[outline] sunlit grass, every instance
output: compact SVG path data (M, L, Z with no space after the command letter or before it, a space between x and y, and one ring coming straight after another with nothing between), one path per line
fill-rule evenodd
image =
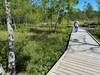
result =
M94 35L94 36L100 43L100 26L97 26L97 27L91 30L88 31L93 35Z
M18 75L24 75L24 72L27 75L46 75L46 74L49 70L59 58L62 54L64 52L65 48L68 43L69 37L71 32L71 28L67 28L67 30L65 27L58 29L58 31L56 33L51 30L52 31L47 30L46 28L29 28L25 30L24 29L23 27L21 30L21 28L14 30L15 47L16 53L16 68ZM1 34L0 39L1 41L5 41L5 39L7 44L7 33L7 32L3 30L1 30L0 33ZM7 47L7 45L6 46L2 45L4 47ZM31 29L31 31L29 30ZM0 43L2 44L2 42ZM3 62L5 62L4 60ZM5 54L6 56L6 53Z

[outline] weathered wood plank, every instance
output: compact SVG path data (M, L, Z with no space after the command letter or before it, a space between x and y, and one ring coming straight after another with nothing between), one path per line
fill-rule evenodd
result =
M96 41L84 30L83 29L79 29L79 32L75 33L73 32L71 35L71 36L68 48L63 55L54 66L48 73L47 75L100 75L100 47Z

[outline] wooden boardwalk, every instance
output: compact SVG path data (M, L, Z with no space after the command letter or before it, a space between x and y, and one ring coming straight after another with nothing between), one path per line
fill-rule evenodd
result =
M66 51L58 61L48 73L47 75L100 75L100 47L96 41L83 29L79 29L79 31L75 33L74 31L71 35L71 36L68 48Z

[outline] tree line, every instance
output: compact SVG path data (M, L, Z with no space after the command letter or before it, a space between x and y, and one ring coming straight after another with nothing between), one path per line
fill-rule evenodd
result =
M45 23L50 22L51 22L50 24L54 23L55 21L55 24L60 23L61 20L61 23L63 18L68 20L70 17L70 20L74 21L75 20L83 20L81 21L85 20L88 21L86 20L92 21L94 20L99 22L99 15L100 17L99 12L100 10L97 11L93 10L93 8L91 4L89 3L85 4L83 11L82 11L79 9L74 8L77 3L78 5L79 1L79 0L42 0L42 5L37 5L33 3L32 4L32 0L10 0L11 2L11 11L13 24L34 24L44 22L42 23L47 22ZM0 23L1 25L5 25L6 23L6 19L4 9L5 9L4 6L4 0L1 0L0 3ZM99 0L97 0L98 6L100 9L100 4ZM48 1L51 1L51 5L50 6L50 2Z

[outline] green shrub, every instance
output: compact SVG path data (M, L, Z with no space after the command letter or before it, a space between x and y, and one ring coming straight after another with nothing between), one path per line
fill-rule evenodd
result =
M97 26L97 27L91 30L90 31L91 35L92 33L100 42L100 26Z
M68 44L69 37L71 32L71 28L68 28L67 31L64 27L64 29L60 29L59 32L55 33L54 34L51 30L50 32L46 30L42 29L41 30L37 29L34 30L34 28L31 32L29 31L23 29L25 28L19 27L21 28L17 28L14 33L15 42L16 58L16 71L17 73L22 72L23 72L23 71L28 73L28 75L46 75L46 74L49 70L59 58L62 54L64 51L65 46L66 48L66 44ZM2 63L6 69L7 65L6 66L7 61L7 32L5 31L0 31L0 34L1 32L2 36L0 36L0 50L1 48L0 56L0 63ZM3 41L5 42L2 42Z

